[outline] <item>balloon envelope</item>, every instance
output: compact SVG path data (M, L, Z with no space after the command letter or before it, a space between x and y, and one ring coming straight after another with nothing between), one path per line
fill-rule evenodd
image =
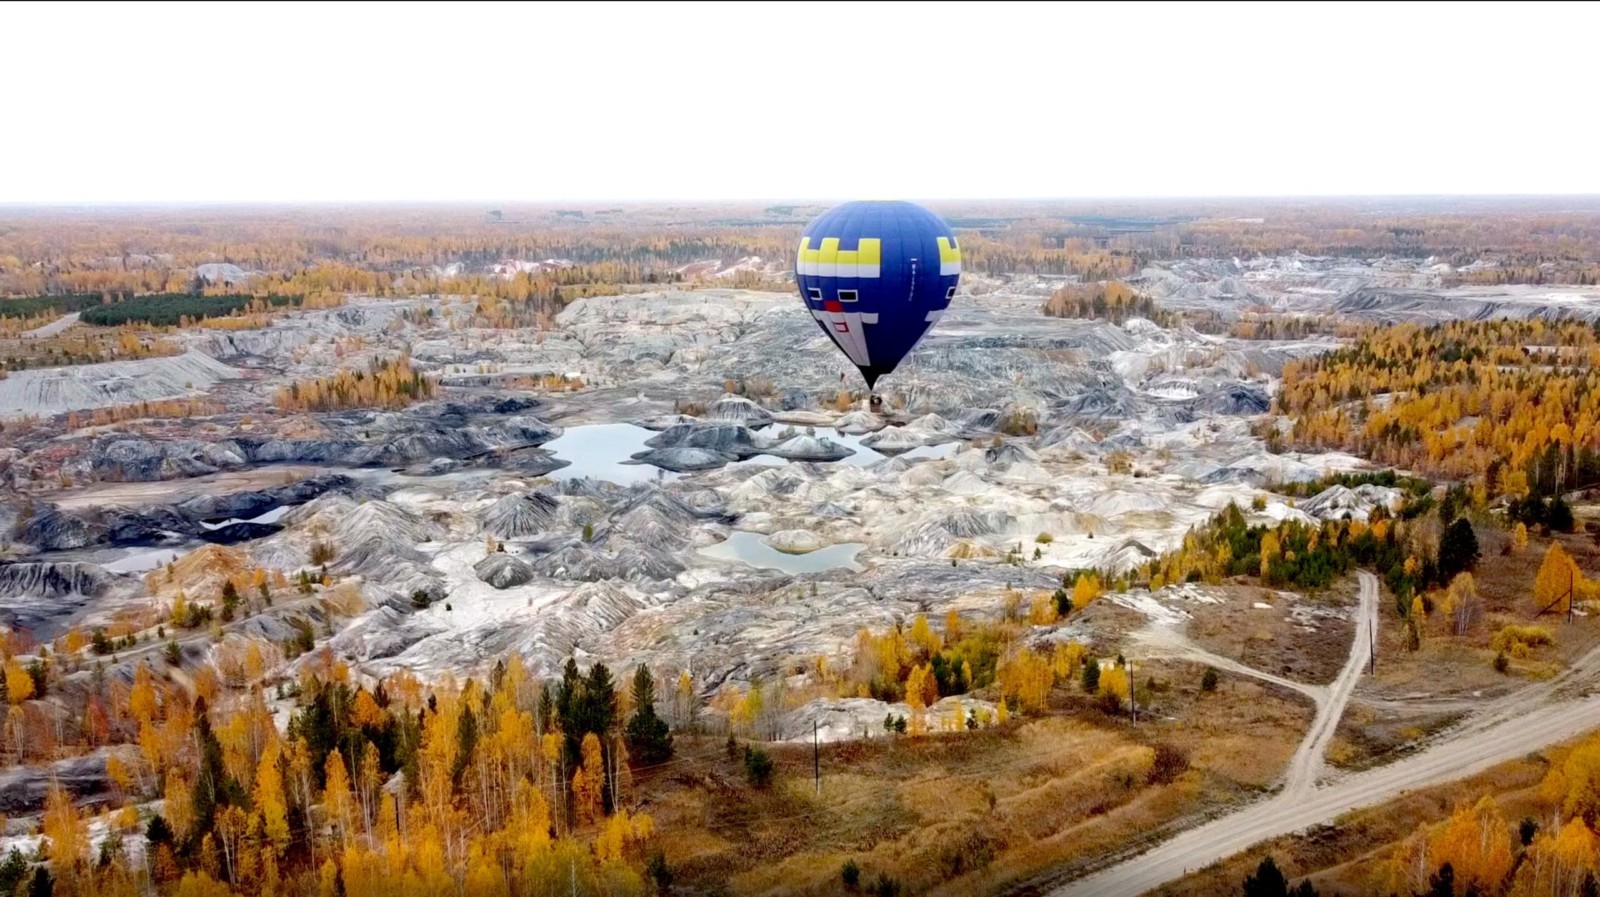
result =
M908 355L944 312L954 295L961 269L961 252L954 235L943 219L914 203L895 201L857 201L837 206L812 221L803 232L796 261L796 278L803 301L824 332L861 371L870 388Z

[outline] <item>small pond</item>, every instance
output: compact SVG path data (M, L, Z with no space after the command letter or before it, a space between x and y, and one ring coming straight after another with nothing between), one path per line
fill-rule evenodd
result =
M861 570L855 558L866 546L861 543L843 543L832 545L804 554L791 554L779 551L766 544L761 534L736 530L726 541L701 549L700 554L715 558L738 561L754 567L775 569L787 573L813 573L842 568Z
M548 474L549 478L558 480L592 478L622 485L669 480L682 475L643 464L625 464L634 454L650 450L644 442L657 434L653 431L629 423L612 423L569 427L557 438L541 446L570 465Z

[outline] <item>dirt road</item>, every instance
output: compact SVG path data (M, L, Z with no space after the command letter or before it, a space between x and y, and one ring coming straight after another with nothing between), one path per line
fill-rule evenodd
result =
M1140 855L1052 890L1053 897L1134 897L1266 840L1334 820L1347 811L1391 801L1405 791L1466 777L1600 727L1600 697L1562 697L1563 693L1578 692L1600 671L1600 649L1583 657L1567 671L1547 682L1537 683L1485 706L1482 711L1445 733L1428 749L1383 767L1342 777L1318 786L1325 749L1370 653L1366 632L1358 625L1347 664L1318 705L1317 717L1290 765L1284 789L1273 797L1178 835ZM1376 579L1363 572L1359 621L1375 619L1377 611Z
M54 321L28 331L24 331L21 336L25 338L38 339L50 337L58 334L79 321L79 312L74 312L65 315Z
M1146 655L1180 658L1208 664L1222 670L1253 678L1295 691L1311 699L1316 707L1314 719L1285 772L1283 793L1303 795L1313 788L1323 769L1323 758L1358 682L1370 662L1372 646L1368 635L1376 628L1379 605L1377 579L1369 573L1358 572L1360 590L1351 648L1345 664L1333 682L1327 685L1310 685L1249 667L1229 658L1206 651L1170 624L1157 623L1139 632L1136 637Z
M1428 750L1385 767L1352 775L1302 795L1283 793L1241 811L1186 832L1137 857L1054 890L1051 894L1066 897L1134 897L1263 841L1335 819L1347 811L1391 801L1405 791L1465 777L1600 726L1600 696L1543 707L1462 738L1445 741Z
M1357 683L1370 662L1372 645L1368 635L1376 630L1378 610L1378 583L1375 576L1366 572L1357 572L1360 585L1359 601L1350 654L1343 668L1328 689L1325 699L1320 701L1310 729L1289 764L1282 796L1295 799L1303 797L1313 789L1323 769L1326 752Z

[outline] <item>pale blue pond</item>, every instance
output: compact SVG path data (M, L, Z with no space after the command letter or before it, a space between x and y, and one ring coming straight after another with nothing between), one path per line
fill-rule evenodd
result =
M272 509L258 516L249 519L233 518L214 523L202 521L200 525L209 530L215 530L227 526L239 523L248 523L271 524L276 523L291 510L290 506L284 505Z
M843 543L832 545L805 554L791 554L778 551L765 543L761 534L737 530L721 543L701 549L700 553L710 557L741 562L753 567L774 569L787 573L813 573L842 568L857 570L862 568L854 561L865 545L861 543Z
M657 434L653 431L628 423L613 423L567 427L561 436L541 446L570 465L548 474L553 479L590 478L625 485L649 482L664 482L682 475L647 465L625 463L635 454L650 449L644 442Z
M541 446L570 465L550 473L551 479L590 478L625 485L648 482L664 482L686 474L667 471L645 464L629 463L633 455L651 449L645 442L658 434L654 431L628 423L610 423L573 426L565 429L563 435ZM774 442L792 435L810 435L831 440L852 449L855 453L841 461L856 466L869 466L889 457L861 444L862 435L845 435L832 428L777 425L758 431L760 438ZM958 442L934 446L922 446L897 456L912 459L951 458L959 448ZM755 455L729 465L771 467L782 466L791 462L771 455Z

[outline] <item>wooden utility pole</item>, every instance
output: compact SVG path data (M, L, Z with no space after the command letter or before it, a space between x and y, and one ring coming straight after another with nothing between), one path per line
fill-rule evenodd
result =
M814 783L815 793L820 797L820 764L819 745L818 722L814 718L813 723L814 747Z
M616 755L617 747L620 742L620 736L614 736L614 742L608 758L608 772L610 780L611 802L613 813L620 806L618 788L618 781L620 769Z
M1133 722L1137 723L1136 689L1133 664L1129 659L1126 663L1126 669L1130 699L1130 714Z

